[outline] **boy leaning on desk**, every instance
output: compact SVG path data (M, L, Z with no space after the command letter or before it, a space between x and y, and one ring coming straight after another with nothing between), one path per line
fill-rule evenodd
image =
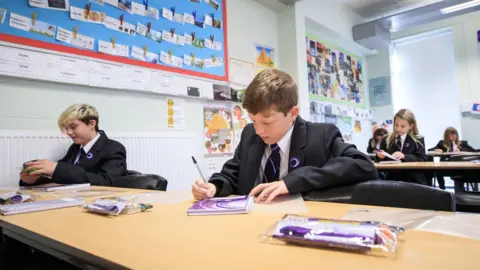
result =
M103 131L99 130L99 118L97 110L94 107L87 104L76 104L67 108L60 116L58 120L58 125L62 132L66 133L73 141L65 156L57 162L45 159L28 162L25 164L25 168L20 174L20 186L38 185L51 182L63 184L74 184L89 183L93 185L111 186L114 178L125 175L127 171L126 162L126 151L124 146L119 142L109 139Z
M241 136L241 140L232 159L226 162L220 173L213 174L207 183L198 179L192 187L192 192L196 200L218 196L228 196L234 194L256 196L256 202L269 202L279 195L310 192L310 191L378 179L377 171L369 158L356 149L354 145L344 143L340 131L333 125L308 122L302 119L299 115L297 85L289 74L275 69L267 69L258 74L246 89L243 106L248 111L253 123L246 126Z

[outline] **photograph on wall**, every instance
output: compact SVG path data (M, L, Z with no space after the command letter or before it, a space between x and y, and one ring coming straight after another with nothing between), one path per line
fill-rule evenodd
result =
M261 45L255 44L255 66L265 68L275 68L275 49L273 48Z
M68 11L69 9L69 0L29 0L29 5L33 7L37 7L42 8L59 10Z
M234 149L237 149L236 148L240 142L241 135L243 130L246 126L247 124L251 123L251 119L249 118L247 110L246 110L239 105L234 105L232 109L233 122L234 140Z
M233 135L232 118L231 109L220 107L204 107L204 152L206 157L218 156L231 155L233 151Z
M386 129L389 133L393 132L393 120L386 120L382 121L376 121L372 122L372 136L377 129L382 128Z
M308 85L310 98L319 100L328 101L333 103L349 105L359 107L365 107L365 99L363 73L363 67L361 58L344 50L331 45L326 42L307 34L306 41L307 68L308 74Z
M342 135L344 142L351 143L353 142L353 129L352 118L350 117L345 117L337 116L336 121L337 119L337 123L336 125L339 129L342 134Z

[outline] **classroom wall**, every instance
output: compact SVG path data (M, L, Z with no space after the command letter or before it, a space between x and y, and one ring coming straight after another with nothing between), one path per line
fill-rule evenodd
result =
M392 38L396 39L417 34L447 27L451 27L452 31L455 59L455 81L458 93L458 101L462 107L468 106L474 100L480 101L480 72L480 51L477 44L477 31L480 30L480 12L476 12L440 21L406 30L398 33L393 33ZM466 113L461 120L463 139L468 140L471 145L480 149L480 121L480 117Z
M378 50L377 54L368 56L366 58L368 73L367 80L374 78L387 76L391 76L390 71L390 48L389 47ZM374 119L377 121L382 121L387 120L392 118L394 114L393 104L386 106L382 106L370 107L374 112Z
M59 115L69 104L84 102L94 105L99 110L101 117L100 125L102 129L113 132L158 132L165 131L165 97L158 95L61 84L13 78L0 76L0 130L57 130L56 122ZM277 15L272 11L251 0L227 0L229 57L235 58L250 62L254 62L254 50L253 43L258 43L278 49L277 20ZM186 113L186 131L202 134L203 130L203 121L201 105L205 103L204 101L187 100Z

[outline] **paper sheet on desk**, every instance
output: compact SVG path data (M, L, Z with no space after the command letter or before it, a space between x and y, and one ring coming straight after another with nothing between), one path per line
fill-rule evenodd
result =
M293 195L277 197L273 202L267 204L265 203L255 203L253 207L253 211L273 212L276 213L304 213L309 211L305 204L303 198L300 193L296 195Z
M480 240L480 215L457 213L450 213L410 209L384 209L364 208L362 209L353 209L346 214L343 218L345 220L372 221L378 221L402 227L405 229L412 229L443 234Z
M381 155L382 154L386 157L395 161L399 160L398 159L394 157L390 154L384 151L381 151Z
M191 191L189 190L187 191L151 192L141 193L123 196L119 198L126 199L132 199L144 203L148 203L169 204L169 205L187 201L192 201L193 197Z

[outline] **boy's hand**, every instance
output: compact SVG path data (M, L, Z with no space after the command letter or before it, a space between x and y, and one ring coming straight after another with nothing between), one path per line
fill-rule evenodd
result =
M39 160L30 162L26 164L27 166L26 171L31 171L29 170L35 169L35 171L31 172L30 175L37 175L35 176L41 175L45 175L52 176L56 168L58 162L54 162L49 160L43 159L44 160Z
M31 184L35 183L39 178L39 176L37 175L31 175L27 172L26 171L22 171L21 173L20 171L20 180L24 182L24 183Z
M213 198L216 193L216 186L211 183L206 183L202 180L197 180L192 186L192 193L193 195L195 200L199 200L207 198Z
M398 151L394 153L393 152L392 156L397 159L399 160L403 160L405 157L405 155L401 152Z
M441 153L443 153L443 150L441 149L434 149L434 152Z
M283 180L279 181L277 181L270 183L261 184L257 186L253 189L249 195L251 196L255 196L260 193L255 200L256 203L263 202L268 203L272 201L275 197L282 195L289 194L289 192Z

